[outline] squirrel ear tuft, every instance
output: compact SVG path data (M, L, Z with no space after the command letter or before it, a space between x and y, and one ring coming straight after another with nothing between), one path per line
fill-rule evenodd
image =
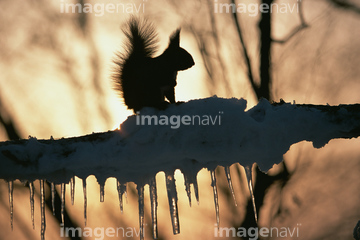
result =
M169 47L171 46L175 47L179 47L180 45L180 30L182 29L178 28L170 37L170 40Z

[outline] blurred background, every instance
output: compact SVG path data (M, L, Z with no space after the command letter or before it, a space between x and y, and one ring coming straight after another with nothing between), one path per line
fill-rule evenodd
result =
M178 74L176 97L179 102L212 96L246 98L250 109L262 96L274 102L283 99L288 102L337 105L360 103L360 45L360 0L245 0L241 1L211 0L178 1L172 0L95 0L51 0L0 0L0 141L34 136L43 139L77 136L114 129L131 114L113 88L111 77L113 73L115 53L122 50L123 34L120 29L131 14L144 16L154 23L159 33L160 45L158 54L167 47L169 35L181 25L181 46L193 55L196 66ZM222 167L216 169L220 209L220 227L299 227L299 235L294 239L353 239L352 232L360 216L360 152L358 139L346 140L333 140L322 149L314 149L311 143L303 142L294 145L284 156L284 162L274 168L266 175L254 167L255 195L259 221L255 222L243 168L239 165L232 165L231 170L237 203L235 207ZM189 207L181 172L175 173L179 199L180 234L173 236L163 172L157 175L159 202L158 215L159 239L226 239L214 235L216 221L210 174L206 169L198 174L200 201L198 205L192 192L193 202ZM88 189L87 227L129 227L138 231L138 207L136 185L129 183L124 212L120 213L115 179L108 179L105 188L105 202L100 204L99 187L95 178L91 176L87 179ZM14 231L10 226L8 187L6 181L0 180L0 239L40 239L39 183L35 181L35 231L32 228L28 185L14 182ZM65 227L84 227L82 181L76 178L75 203L72 207L67 185ZM59 205L57 200L57 214L52 216L50 190L46 189L48 201L46 239L68 239L60 236ZM146 239L152 239L151 230L149 192L146 186L145 197ZM260 12L255 7L261 4L273 5L273 13ZM279 238L273 237L267 239L291 239L288 235ZM135 235L118 239L139 239ZM115 10L105 7L116 6Z

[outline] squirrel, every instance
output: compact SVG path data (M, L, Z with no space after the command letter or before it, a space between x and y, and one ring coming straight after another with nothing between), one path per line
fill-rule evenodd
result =
M117 53L115 63L117 67L114 77L115 84L115 88L121 94L128 109L133 109L135 114L144 107L153 107L163 111L170 104L176 103L174 89L177 83L176 79L178 71L185 70L191 67L195 64L191 55L184 49L179 46L180 40L180 28L175 31L170 37L169 45L160 56L154 57L157 47L157 34L153 25L145 19L140 19L132 16L127 22L123 31L127 39L123 53ZM165 101L165 96L168 101L170 102Z

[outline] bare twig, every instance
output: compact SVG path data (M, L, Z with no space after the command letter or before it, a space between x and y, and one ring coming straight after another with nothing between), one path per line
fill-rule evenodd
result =
M281 44L285 44L287 42L292 38L298 33L306 28L307 28L310 26L306 23L305 18L303 12L303 8L302 1L298 1L299 11L299 13L300 25L296 26L285 38L280 40L281 39L272 39L272 42Z
M330 3L334 4L336 7L341 8L343 9L352 11L358 14L360 14L360 7L353 4L346 0L330 0Z
M244 40L242 33L241 27L237 15L236 11L234 12L233 13L233 17L236 28L238 33L242 48L243 48L243 52L247 69L247 74L252 87L256 94L256 90L258 87L255 82L252 71L251 62ZM232 0L231 3L234 4L235 4L235 0Z

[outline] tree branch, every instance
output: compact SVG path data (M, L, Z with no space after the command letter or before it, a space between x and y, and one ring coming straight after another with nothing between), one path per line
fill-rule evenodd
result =
M75 175L83 179L90 175L95 175L100 183L105 181L108 177L114 177L123 182L143 182L161 171L167 172L179 169L186 175L195 176L201 168L215 169L217 165L228 166L237 162L244 166L251 166L255 161L264 172L282 160L282 155L287 152L291 145L304 140L313 142L314 147L323 147L329 140L337 138L351 138L360 136L360 104L335 106L319 105L297 105L283 102L271 104L265 100L261 100L258 105L245 112L246 100L213 98L196 100L158 112L150 110L145 114L161 117L203 115L216 116L221 118L220 124L210 125L182 125L176 129L171 126L161 125L141 126L136 124L142 115L131 116L121 125L121 129L102 133L94 133L89 135L55 140L39 140L32 138L25 140L0 142L0 178L7 180L25 180L46 179L54 183L68 182L71 177ZM219 110L224 112L219 115Z
M252 71L251 65L251 61L244 41L242 32L241 27L239 23L239 20L237 16L237 12L235 10L233 13L233 17L234 21L239 37L241 45L243 49L243 52L246 65L248 70L247 74L252 87L258 99L259 99L258 92L257 94L258 87L255 82ZM231 4L235 5L235 0L231 0Z
M330 0L330 3L334 4L336 7L346 9L344 10L349 10L354 12L358 14L360 14L360 7L357 6L353 4L348 1L344 0Z
M280 40L272 39L272 42L281 44L285 44L287 42L292 38L299 32L310 26L306 23L305 18L303 12L303 10L302 1L298 1L299 12L300 24L300 25L294 28L285 38Z

